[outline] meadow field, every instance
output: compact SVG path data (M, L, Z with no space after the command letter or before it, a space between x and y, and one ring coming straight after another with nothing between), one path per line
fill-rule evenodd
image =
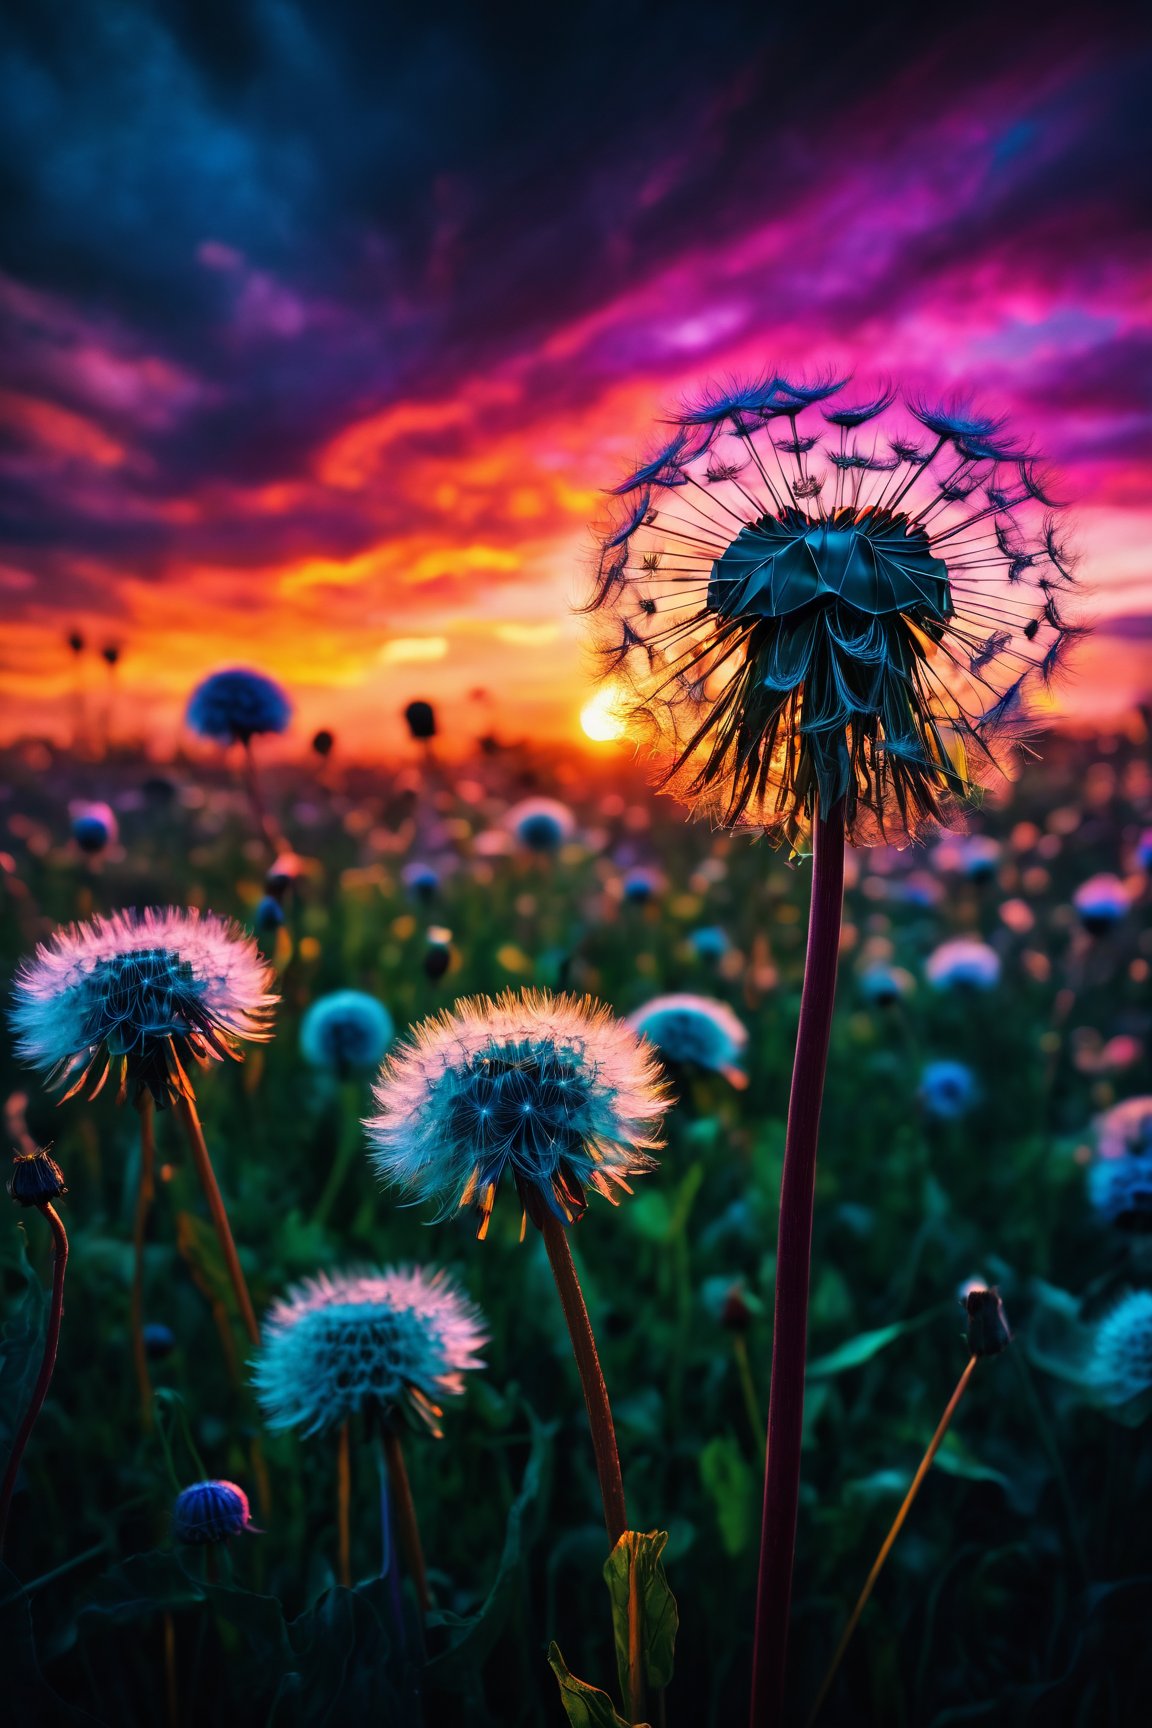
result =
M626 1017L670 991L726 1004L748 1033L726 1052L671 1050L666 1148L615 1209L596 1193L570 1233L612 1400L633 1530L668 1532L663 1564L680 1614L672 1673L651 1719L685 1728L741 1721L748 1684L769 1370L777 1203L807 917L807 870L763 845L686 822L678 805L650 794L631 756L488 748L456 762L419 750L387 767L348 765L337 748L265 775L267 846L238 774L207 751L160 766L126 750L84 759L37 744L7 752L0 817L0 950L6 1014L17 967L59 926L132 907L200 908L238 920L275 969L274 1036L196 1078L199 1111L257 1316L316 1273L384 1266L446 1267L484 1316L483 1364L443 1411L443 1438L412 1430L405 1451L429 1575L426 1617L396 1556L381 1577L381 1491L371 1434L353 1421L345 1443L349 1551L340 1554L341 1439L270 1430L252 1393L249 1344L175 1111L156 1110L156 1195L142 1222L141 1306L132 1309L143 1117L114 1090L57 1104L5 1035L0 1048L10 1150L50 1147L68 1187L58 1206L72 1244L56 1373L16 1485L0 1592L1 1685L22 1724L461 1723L521 1728L563 1720L549 1646L588 1684L618 1695L604 1533L582 1396L540 1234L503 1193L481 1242L470 1212L439 1222L373 1173L364 1132L373 1074L300 1040L303 1016L328 993L355 989L387 1007L394 1038L461 997L525 987L592 995ZM1152 786L1143 721L1091 742L1053 733L1008 796L988 802L964 834L907 849L850 849L838 992L820 1148L789 1710L802 1723L869 1568L968 1357L962 1294L972 1282L1000 1289L1014 1342L978 1365L819 1718L829 1724L1138 1723L1149 1684L1152 1325L1150 1036ZM35 1209L11 1206L1 1233L0 1455L6 1457L42 1358L53 1238ZM203 1478L241 1486L255 1526L220 1547L174 1540L174 1497ZM523 800L559 800L553 833L523 823ZM74 807L99 799L115 818L101 840Z

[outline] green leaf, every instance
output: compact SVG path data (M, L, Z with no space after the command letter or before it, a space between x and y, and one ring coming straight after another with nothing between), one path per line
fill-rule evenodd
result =
M725 1554L734 1559L748 1548L754 1523L756 1487L751 1468L735 1440L726 1435L713 1437L704 1447L700 1455L699 1465L702 1483L713 1503Z
M871 1331L859 1334L834 1351L810 1363L806 1371L809 1379L831 1376L865 1364L897 1339L940 1317L940 1308L934 1308L918 1316Z
M666 1687L672 1678L676 1634L678 1629L678 1611L660 1559L668 1540L667 1532L653 1531L646 1534L627 1530L619 1539L605 1563L603 1573L611 1597L617 1664L621 1690L630 1719L634 1718L642 1702L633 1694L630 1655L634 1619L638 1617L637 1632L645 1686L656 1689Z
M557 1644L553 1642L548 1649L548 1661L559 1682L562 1703L571 1728L628 1728L628 1724L616 1711L608 1695L573 1676L567 1668Z
M453 1691L467 1690L498 1639L516 1604L524 1552L529 1540L531 1519L543 1497L555 1425L540 1423L529 1408L525 1406L532 1433L532 1446L519 1493L508 1514L504 1546L497 1574L486 1600L476 1615L465 1618L443 1612L430 1614L427 1626L445 1628L450 1638L449 1648L429 1662L426 1672L429 1683Z

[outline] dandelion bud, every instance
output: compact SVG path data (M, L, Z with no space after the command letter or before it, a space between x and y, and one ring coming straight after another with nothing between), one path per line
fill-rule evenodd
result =
M172 1535L176 1542L188 1545L218 1544L251 1528L249 1502L245 1492L235 1484L224 1480L206 1480L187 1487L177 1496L172 1513Z
M754 1311L742 1284L734 1284L725 1295L720 1317L722 1326L729 1331L740 1334L745 1333L750 1327L754 1318Z
M171 1328L161 1322L153 1322L145 1325L142 1330L145 1353L150 1360L163 1360L172 1355L177 1345L176 1337Z
M425 975L431 982L437 982L446 974L452 963L451 931L445 928L433 926L427 931L427 944L423 957L422 964Z
M326 728L322 728L315 733L311 742L312 749L320 758L325 759L330 755L334 747L335 739L334 734Z
M991 1356L1001 1353L1010 1343L1012 1337L998 1288L975 1285L967 1290L962 1298L967 1317L967 1338L969 1348L973 1356Z
M421 742L430 740L436 736L437 728L434 709L430 703L425 700L418 699L409 703L404 710L404 717L413 740Z
M38 1149L30 1153L15 1155L13 1162L13 1168L7 1184L8 1193L15 1202L26 1207L37 1207L52 1203L67 1192L62 1170L46 1150Z

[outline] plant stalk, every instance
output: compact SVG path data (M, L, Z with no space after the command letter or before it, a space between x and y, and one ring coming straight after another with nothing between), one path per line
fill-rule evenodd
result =
M176 1108L186 1131L190 1148L245 1328L252 1344L260 1345L260 1331L231 1231L225 1206L215 1176L194 1099L181 1097L176 1100Z
M878 1578L941 1445L980 1357L973 1355L969 1360L948 1403L901 1506L874 1562L861 1593L845 1627L821 1686L810 1716L808 1728L812 1728L832 1687L851 1638L869 1600Z
M782 1711L799 1490L814 1192L819 1125L835 994L842 913L845 831L841 805L815 820L809 930L786 1135L781 1189L763 1511L753 1655L751 1728L780 1728Z
M16 1436L0 1490L0 1556L3 1552L9 1514L15 1486L23 1456L51 1383L58 1350L63 1313L63 1293L69 1246L65 1227L54 1206L47 1201L38 1207L52 1230L54 1242L52 1295L41 1365L29 1405Z
M381 1422L381 1442L398 1530L398 1539L415 1586L422 1617L427 1618L430 1602L422 1544L399 1434L390 1423Z
M338 1575L340 1584L345 1588L351 1588L350 1534L351 1468L349 1423L346 1419L340 1426L338 1437L337 1482L338 1528Z
M145 1236L148 1217L154 1197L155 1138L153 1104L151 1096L145 1093L140 1102L140 1170L134 1221L133 1240L134 1257L131 1302L131 1323L133 1358L141 1407L142 1426L147 1433L152 1427L152 1389L143 1332L144 1259Z
M622 1478L611 1408L593 1333L565 1229L550 1211L545 1210L541 1229L566 1320L582 1384L594 1451L610 1548L614 1548L628 1527Z

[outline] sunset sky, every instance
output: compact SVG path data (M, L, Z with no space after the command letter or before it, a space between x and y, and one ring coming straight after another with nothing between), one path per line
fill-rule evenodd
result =
M478 5L443 7L33 0L6 8L0 180L8 216L0 230L1 737L68 730L75 669L66 634L122 645L122 726L168 747L196 678L224 664L252 664L285 681L298 705L297 737L329 724L354 756L394 744L407 700L431 697L449 734L478 729L477 686L492 693L483 719L510 735L573 736L588 690L578 600L601 496L644 448L652 421L690 385L745 369L838 367L977 397L1048 453L1062 478L1098 626L1061 701L1077 714L1109 714L1152 685L1152 244L1147 200L1152 52L1125 9L1017 5L764 7L598 4L503 13Z

